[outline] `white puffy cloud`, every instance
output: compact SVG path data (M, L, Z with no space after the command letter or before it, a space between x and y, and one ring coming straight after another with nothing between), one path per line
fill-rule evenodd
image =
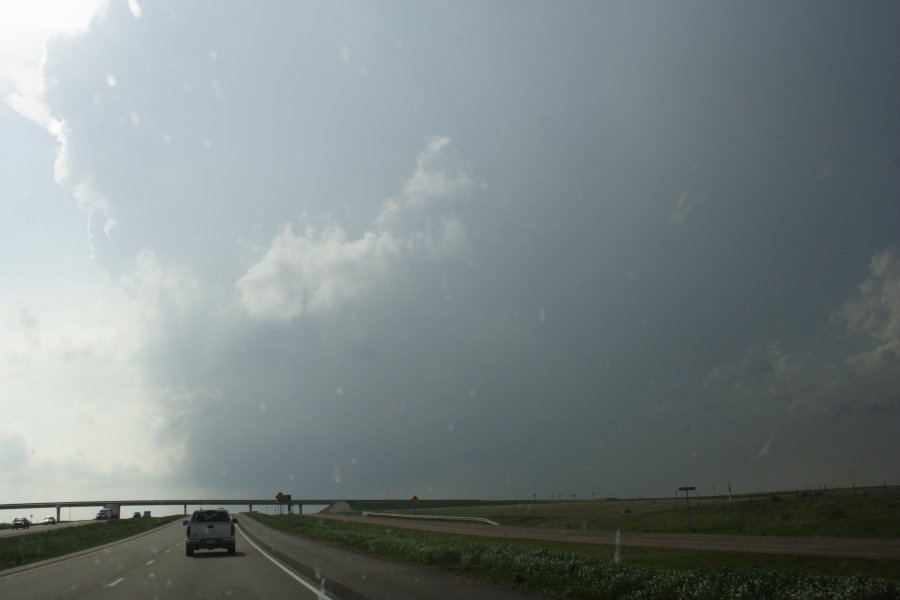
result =
M417 215L421 211L430 207L440 208L440 205L452 200L458 201L467 197L471 191L474 183L468 167L459 163L449 150L450 139L443 136L433 136L416 159L416 165L412 174L402 187L402 193L399 199L389 199L385 201L375 222L378 226L386 228L396 227L404 218Z
M445 151L450 142L449 138L441 136L434 136L417 158L415 171L403 187L403 193L407 206L414 207L426 205L436 200L462 195L468 191L472 184L472 180L467 170L452 170L441 164L441 160L445 155Z
M403 254L403 242L387 234L368 233L355 240L348 240L345 233L340 227L333 225L320 232L308 226L301 235L295 235L291 225L285 225L273 240L263 259L251 267L238 282L242 304L250 315L257 318L288 320L306 313L321 313L332 309L344 301L364 294L380 281L389 275L396 262Z
M450 200L463 198L468 192L472 180L466 169L437 166L451 140L435 136L417 158L415 171L404 186L400 201L386 200L372 228L353 240L339 225L333 223L319 229L305 223L302 233L296 235L292 224L283 225L260 260L251 266L237 282L241 304L251 317L270 320L289 320L302 315L326 313L351 300L363 298L377 289L386 289L401 276L405 265L415 260L438 260L461 256L467 246L466 227L458 218L442 213L433 218L423 211L432 202L442 199L444 206L436 207L443 212Z
M874 342L874 347L849 357L848 363L859 368L870 370L885 366L896 370L900 369L900 246L895 245L874 256L870 262L868 278L859 286L854 297L842 306L835 317L845 323L848 331L854 334L867 336Z
M47 128L56 135L59 124L51 115L44 101L44 83L41 70L46 54L46 45L51 36L61 34L71 35L84 31L95 14L106 4L108 0L35 0L26 2L0 2L0 88L5 94L4 100L23 117Z

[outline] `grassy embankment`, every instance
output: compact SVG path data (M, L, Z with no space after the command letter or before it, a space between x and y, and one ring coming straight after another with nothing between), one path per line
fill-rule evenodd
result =
M852 598L884 599L900 597L900 575L891 561L848 561L833 559L767 556L707 552L621 548L620 564L613 562L614 549L606 546L470 537L421 532L381 525L368 525L342 522L308 516L301 517L271 516L254 513L252 517L270 526L299 535L340 545L391 559L423 564L483 577L504 583L520 585L554 595L591 599L631 597L652 598Z
M691 517L695 533L757 535L878 538L900 538L900 486L806 492L781 492L734 497L731 501L723 497L691 498ZM573 501L497 502L478 503L472 500L411 502L407 501L348 501L354 511L383 511L485 517L507 526L537 527L609 531L682 533L688 531L687 505L683 496L679 498L629 500L607 499Z
M145 532L184 517L174 516L104 521L73 527L55 529L53 526L40 526L41 530L23 535L0 538L0 571L10 568L59 556L103 545Z

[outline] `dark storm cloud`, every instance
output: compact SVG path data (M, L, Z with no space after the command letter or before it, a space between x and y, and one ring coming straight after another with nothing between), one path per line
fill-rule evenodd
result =
M67 125L70 185L89 181L97 264L143 300L154 328L136 358L151 387L167 390L172 416L159 433L161 443L185 445L171 485L252 492L292 488L314 495L520 496L565 493L616 495L664 493L687 477L723 482L739 475L746 486L801 485L849 468L896 475L891 386L897 384L896 222L897 91L889 87L891 33L877 7L840 6L807 14L802 6L697 4L690 10L624 4L564 7L534 3L521 10L471 4L467 9L296 7L274 15L214 5L146 6L139 21L117 4L83 36L54 43L47 64L50 106ZM834 433L854 450L842 458L826 434ZM852 397L861 403L844 419L840 408ZM865 414L884 416L876 427Z

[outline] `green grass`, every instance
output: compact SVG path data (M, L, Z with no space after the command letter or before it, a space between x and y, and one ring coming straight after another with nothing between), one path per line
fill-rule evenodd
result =
M341 522L311 517L276 517L254 513L252 517L265 524L294 534L337 544L391 559L418 563L471 574L506 583L521 585L550 594L590 599L601 598L893 598L900 596L900 575L891 561L851 561L832 559L744 555L694 551L622 549L620 565L612 563L613 548L603 546L500 539L472 538L372 525Z
M181 516L169 516L135 519L124 519L109 521L102 521L81 526L55 529L51 526L41 526L42 531L24 535L0 538L0 570L6 569L59 556L102 545L135 535L182 518Z
M832 490L827 493L782 492L736 497L731 502L726 498L691 498L691 513L694 531L701 533L759 535L882 538L900 538L900 487L848 490ZM349 503L355 511L392 510L411 513L485 517L508 526L543 527L549 528L639 532L688 532L688 522L685 498L628 500L607 499L599 500L506 503L492 502L479 505L476 501L397 503L393 506L376 507L361 503Z

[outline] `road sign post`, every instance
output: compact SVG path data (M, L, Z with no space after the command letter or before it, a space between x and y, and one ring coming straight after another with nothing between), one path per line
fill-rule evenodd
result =
M679 491L684 491L686 499L687 504L688 518L689 528L689 532L693 532L689 498L688 492L695 490L695 486L688 486L684 487L679 487Z
M282 506L287 505L288 515L290 516L292 509L292 494L284 494L280 491L276 494L275 498L278 505Z

